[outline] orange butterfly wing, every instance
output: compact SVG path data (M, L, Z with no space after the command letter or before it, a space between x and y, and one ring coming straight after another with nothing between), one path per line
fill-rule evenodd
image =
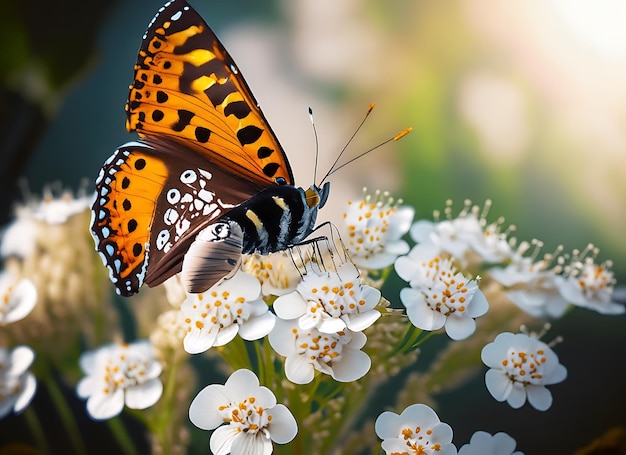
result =
M293 184L293 175L285 154L233 60L199 14L183 0L174 0L162 7L149 25L142 42L126 107L128 131L138 131L141 141L121 146L105 163L96 182L96 196L92 209L91 230L99 252L119 293L126 296L136 293L144 282L153 287L180 271L184 256L197 233L217 218L269 186L279 183Z
M131 86L127 106L127 130L138 132L141 137L155 135L169 137L195 150L223 168L265 187L279 180L293 185L293 175L285 154L233 60L200 15L183 0L175 0L165 5L153 20L144 37L135 68L135 80Z

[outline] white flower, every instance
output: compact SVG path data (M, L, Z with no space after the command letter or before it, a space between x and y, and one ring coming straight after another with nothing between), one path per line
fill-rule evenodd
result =
M283 444L290 442L297 433L297 423L288 408L281 404L277 404L274 394L267 388L259 385L258 379L254 373L244 368L233 372L224 385L216 384L209 385L199 392L192 402L189 409L189 418L194 425L205 430L215 430L210 439L210 449L214 455L247 455L251 454L268 455L273 451L272 442Z
M459 450L458 455L525 455L520 451L514 451L516 446L516 440L504 432L500 432L493 435L483 431L477 431L472 436L469 443L462 446Z
M56 191L59 195L55 196L53 189L47 186L43 191L43 199L32 201L29 205L30 210L36 219L44 222L48 224L60 224L65 222L73 215L80 213L89 208L93 199L93 195L87 195L82 191L75 197L70 190Z
M548 345L542 342L536 337L521 333L515 334L506 332L498 335L495 340L484 347L481 354L482 361L490 368L485 375L485 381L488 390L497 401L506 401L513 408L518 409L527 401L535 408L542 411L546 410L552 405L552 395L545 386L562 382L567 376L566 368L560 364L557 356Z
M452 218L451 211L451 201L448 201L445 212L447 219L435 222L425 221L418 221L410 229L411 237L418 243L431 244L436 246L442 251L450 254L462 264L463 268L478 264L502 262L512 256L513 250L507 239L508 232L515 228L509 227L506 231L502 231L503 219L498 219L495 223L487 224L486 217L492 203L488 199L482 209L467 199L463 208L456 218Z
M243 256L242 270L256 277L261 283L261 292L263 296L279 296L287 293L293 291L301 280L301 274L293 258L286 251L266 255L252 254Z
M435 249L431 246L416 245L407 256L400 257L396 260L395 267L399 276L409 282L411 288L403 288L400 292L400 299L405 307L410 321L417 327L424 330L436 330L444 327L447 334L453 339L458 340L466 338L475 331L476 325L474 318L481 316L487 312L488 304L483 294L479 289L476 281L467 279L462 273L456 271L451 259L444 255L433 256Z
M286 357L285 364L285 374L290 381L299 384L305 384L313 381L315 369L331 376L339 382L349 382L359 379L369 371L371 365L371 361L368 355L360 350L366 342L366 336L361 332L353 332L347 329L333 334L323 333L314 328L305 331L299 327L297 320L287 320L277 319L275 327L269 335L269 341L273 349L280 355Z
M337 272L318 272L311 270L305 275L295 291L277 298L274 303L273 307L278 317L285 319L297 319L301 329L306 330L315 328L324 333L336 333L346 328L356 332L364 330L376 321L380 316L380 312L374 309L380 300L381 294L379 290L361 283L358 271L352 263L347 263L340 266Z
M574 260L567 270L567 275L555 277L556 285L562 297L571 303L577 306L594 310L603 314L623 314L626 310L626 306L611 301L615 281L612 270L610 270L610 263L599 264L595 264L592 257L588 257L583 260Z
M43 193L43 199L34 198L16 207L16 219L5 228L0 245L0 257L16 256L23 258L27 258L34 252L38 236L46 236L46 231L41 229L41 223L51 225L64 223L72 216L88 209L91 204L92 196L87 196L81 192L75 198L71 191L54 191L49 187L45 187ZM60 193L57 197L54 193Z
M548 316L555 318L561 317L570 305L560 294L556 286L554 272L546 269L546 263L544 259L533 263L532 257L518 257L505 267L494 267L488 270L489 276L505 287L504 292L507 297L522 310L537 318Z
M111 418L119 414L125 405L132 409L145 409L155 404L162 394L163 386L159 378L162 368L160 364L153 356L153 348L149 341L138 341L128 344L114 343L100 348L94 351L85 352L80 359L80 365L86 376L77 384L77 392L80 397L87 399L87 411L93 419L102 420Z
M270 332L274 325L275 316L268 311L268 306L261 298L261 285L255 277L239 270L233 277L220 282L202 294L190 294L181 307L187 328L187 333L184 339L184 347L187 352L193 354L203 352L214 346L221 346L231 341L238 333L244 340L254 340L262 338Z
M6 416L12 411L16 413L22 412L28 405L34 396L37 387L35 376L28 370L34 359L34 352L29 347L23 346L18 346L11 350L0 348L0 419Z
M22 279L18 281L11 277L7 271L0 273L0 326L8 324L22 319L30 313L36 304L37 298L37 291L34 284L29 279Z
M452 429L448 424L442 423L436 413L429 406L422 404L414 404L407 407L400 415L387 411L379 415L375 423L375 430L379 438L383 439L382 447L386 454L457 455L457 450L452 441L453 433Z
M392 264L397 257L408 252L410 246L401 238L409 230L414 214L413 208L408 206L398 206L396 202L385 193L377 191L373 197L367 193L362 201L355 202L349 201L347 210L344 214L344 219L347 230L346 245L352 259L356 265L365 269L376 270L382 269Z

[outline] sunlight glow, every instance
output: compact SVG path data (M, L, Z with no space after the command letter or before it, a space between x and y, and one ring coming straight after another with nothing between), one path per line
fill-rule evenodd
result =
M557 12L572 31L579 39L601 56L609 60L616 61L626 60L626 20L626 3L622 0L551 0Z

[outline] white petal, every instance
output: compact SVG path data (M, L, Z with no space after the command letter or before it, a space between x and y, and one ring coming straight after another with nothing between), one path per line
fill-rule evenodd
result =
M230 455L263 455L272 453L272 446L271 441L264 437L264 435L258 433L256 434L244 433L242 432L234 439L231 448ZM269 451L267 446L269 443Z
M433 310L427 306L426 302L419 299L415 305L407 309L407 315L412 324L421 329L430 331L439 329L444 326L447 318L445 315Z
M314 367L304 356L298 355L291 355L285 359L285 375L290 381L296 384L308 384L314 379Z
M95 392L96 388L96 379L92 376L88 376L83 378L78 382L77 387L77 395L81 398L87 398Z
M268 427L270 434L272 440L279 444L284 444L290 442L296 436L298 429L297 423L293 415L287 407L281 404L278 404L268 411L272 418L271 422Z
M319 332L333 334L341 331L346 328L346 323L342 319L336 318L324 318L318 328ZM303 327L301 326L302 330L307 330Z
M515 449L516 445L516 440L506 433L500 432L493 435L492 442L493 454L512 454Z
M489 310L489 305L487 300L483 293L477 288L468 306L466 314L470 317L475 318L479 317L485 314Z
M391 252L386 251L382 251L367 258L363 257L353 254L351 255L353 260L356 265L362 268L372 270L379 270L385 268L390 265L393 264L398 255ZM407 251L402 251L398 254L405 254L408 250L408 244L406 250Z
M435 224L433 222L426 220L420 220L415 222L410 229L410 235L413 240L417 243L432 243L431 237L434 232L435 228Z
M395 260L394 267L396 272L400 278L407 282L409 282L413 278L416 273L417 265L415 261L411 259L407 256L400 256Z
M503 359L507 358L507 351L509 347L515 340L514 334L509 332L504 332L499 334L493 342L484 346L481 352L481 358L483 362L486 365L491 368L500 368L502 367L501 363Z
M513 387L511 380L506 375L502 370L490 369L485 373L485 381L487 389L494 399L501 402L507 399Z
M474 333L476 326L475 320L470 317L462 316L457 316L455 313L447 317L445 324L445 330L449 337L454 340L460 340L465 339Z
M80 356L79 361L80 366L82 371L86 374L91 374L96 367L97 360L97 354L101 350L96 350L94 351L89 351L85 352Z
M536 386L530 385L526 387L527 398L531 406L540 411L545 411L551 407L553 399L550 391L546 387L542 386Z
M453 431L449 424L443 423L439 423L430 428L433 430L430 436L431 441L442 444L443 445L452 443Z
M118 389L111 395L100 393L92 395L87 401L87 410L91 417L96 420L103 420L111 418L119 414L123 410L124 404L124 393L122 389Z
M268 311L261 315L250 319L239 326L239 333L240 337L248 341L258 340L270 333L274 327L276 319L276 316Z
M212 430L224 423L221 415L218 410L221 406L229 404L231 399L227 394L224 386L220 384L213 384L206 387L198 393L191 403L189 410L189 420L197 427L206 430Z
M522 407L526 401L526 388L522 385L516 382L514 383L510 393L507 398L507 402L512 408L517 409Z
M340 382L350 382L358 379L364 376L369 370L371 366L371 360L367 354L362 351L354 349L344 349L341 360L340 362L333 362L332 369L332 378Z
M213 327L211 331L194 329L187 333L183 341L183 346L186 352L190 354L197 354L205 351L212 347L215 343L218 333L217 327Z
M26 346L18 346L13 349L10 354L9 367L7 370L2 372L3 375L10 376L18 376L24 373L29 368L33 361L35 355L33 350Z
M229 396L236 401L241 401L249 395L251 391L257 389L260 384L257 376L251 370L241 368L232 373L227 380L224 386Z
M36 392L37 384L35 377L32 373L27 373L26 377L22 383L22 390L14 405L14 412L18 413L25 409L29 405L33 398Z
M377 435L380 439L386 439L398 437L400 430L400 426L402 423L399 415L389 411L385 411L378 416L375 423L375 431Z
M546 377L544 382L546 385L555 384L561 382L567 378L567 370L563 365L559 364L555 368L548 377Z
M233 340L239 331L240 325L236 323L231 324L221 328L217 333L216 340L215 338L214 346L222 346L228 343Z
M381 447L385 452L387 454L408 454L410 449L407 443L404 439L395 437L397 438L386 439L382 442Z
M347 326L351 331L358 332L362 331L371 326L381 315L379 311L375 310L371 310L361 313L353 314L348 317L348 322Z
M282 356L287 357L291 355L295 352L294 339L293 332L291 331L297 327L297 321L286 321L277 317L273 330L268 334L268 339L275 352Z
M30 313L34 307L37 301L37 291L35 286L30 279L22 279L17 284L11 293L9 308L13 308L6 316L5 322L8 323L14 322L22 319Z
M402 413L401 416L404 421L419 422L419 425L424 427L431 428L440 423L440 419L434 410L427 405L419 403L408 406Z
M161 396L163 389L163 385L160 379L156 378L148 381L142 384L127 388L125 392L125 402L128 407L132 409L145 409L155 404Z
M366 304L360 308L361 311L365 310L369 310L373 308L377 305L380 300L382 295L380 290L367 285L362 285L362 292L361 296L366 302Z
M216 429L211 436L210 441L210 450L215 455L229 455L231 452L232 445L236 437L241 434L236 428L230 425L225 425Z
M360 349L364 346L367 341L367 338L365 334L361 332L350 332L351 338L350 342L345 347L356 350Z
M299 293L295 291L279 297L273 302L273 308L276 314L279 318L288 320L297 318L306 313L306 302Z

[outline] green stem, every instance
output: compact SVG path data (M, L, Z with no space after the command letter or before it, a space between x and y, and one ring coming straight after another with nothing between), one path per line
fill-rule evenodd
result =
M121 453L128 455L138 455L137 450L126 428L121 421L122 420L118 417L107 420L107 424L121 450Z
M257 359L257 363L258 371L256 372L261 383L262 384L266 383L267 379L266 374L265 362L263 360L264 357L262 352L261 347L262 340L257 340L252 342L253 343Z
M251 360L250 360L244 340L237 336L233 340L222 348L220 352L225 361L230 365L233 370L236 370L242 368L246 368L252 370Z
M76 454L87 454L86 450L78 425L70 408L63 394L58 385L52 376L48 375L43 382L55 406L68 435L71 444Z
M23 415L27 422L29 428L34 438L37 449L37 453L41 455L49 455L45 434L42 426L34 407L30 406L25 410Z
M160 411L153 422L148 422L148 424L161 442L163 448L167 437L166 438L166 433L171 422L172 412L176 405L172 402L175 398L176 386L176 376L178 367L180 363L174 358L176 354L174 352L171 357L171 365L167 370L167 376L164 382L165 387L161 400Z

